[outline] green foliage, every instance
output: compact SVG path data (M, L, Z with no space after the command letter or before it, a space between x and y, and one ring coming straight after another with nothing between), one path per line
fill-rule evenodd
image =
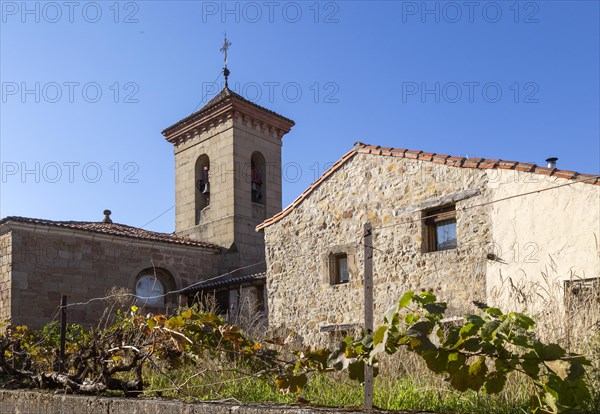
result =
M507 377L512 371L520 372L530 378L538 391L531 403L531 412L573 412L590 398L590 392L584 380L585 368L591 362L580 356L569 354L557 344L542 344L533 333L534 321L526 315L516 312L505 314L496 308L486 308L481 315L465 315L463 325L444 328L443 319L447 304L437 301L433 294L426 292L421 293L407 292L398 303L386 312L383 325L376 330L373 336L372 347L365 346L364 340L346 341L344 346L338 348L354 356L357 361L362 360L372 364L376 362L378 355L384 352L390 354L397 352L400 347L404 347L422 357L430 370L445 377L452 387L463 392L469 390L478 391L483 389L488 394L499 393L505 386ZM350 366L332 364L335 369L346 369ZM362 380L350 372L351 377ZM349 346L357 343L364 345L360 346Z
M38 331L32 331L23 326L8 326L5 333L0 337L0 372L17 386L34 386L42 388L63 388L82 393L97 393L111 390L124 392L128 396L138 396L143 390L143 370L150 368L160 373L186 365L192 366L201 358L219 358L238 359L255 371L270 369L273 365L274 352L247 338L238 328L227 323L222 319L212 314L200 312L195 308L181 309L175 316L155 315L141 315L134 305L130 312L118 314L115 322L104 330L85 330L79 325L70 325L67 330L65 355L64 359L65 373L58 372L58 349L60 338L58 325L53 323Z
M229 324L220 317L191 308L182 308L173 316L141 314L134 305L128 312L121 312L110 326L96 330L70 325L67 330L65 373L58 373L59 326L55 322L38 331L32 331L23 326L8 326L0 339L0 373L5 385L61 388L80 393L120 392L127 396L137 396L150 386L160 385L181 394L201 375L209 377L214 374L200 368L209 360L216 371L228 378L215 384L239 381L241 372L249 378L269 380L274 387L289 395L308 392L314 382L324 374L345 372L356 383L364 382L365 365L370 364L377 377L381 355L395 354L401 349L416 353L432 372L441 376L457 391L493 398L508 386L507 379L513 372L523 374L537 391L529 403L532 413L555 413L572 412L589 405L592 397L584 378L591 362L581 356L568 353L557 344L543 344L533 333L535 322L526 315L516 312L505 314L497 308L483 308L481 314L464 315L462 324L445 324L446 303L438 302L434 294L408 292L385 314L383 324L373 332L364 332L356 338L346 338L332 349L313 349L289 350L290 339L275 338L261 343L252 340L237 327ZM251 394L253 389L260 389L259 394L268 396L272 389L263 382L246 381L241 387ZM191 372L188 378L177 384L172 372ZM215 388L200 384L198 391L213 395Z

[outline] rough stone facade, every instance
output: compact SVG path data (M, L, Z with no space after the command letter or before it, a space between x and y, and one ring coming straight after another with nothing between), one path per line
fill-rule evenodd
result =
M10 233L0 235L0 320L5 320L10 317L11 301L11 281L12 259L12 237Z
M535 198L519 198L504 202L508 196L570 182L564 179L516 171L501 171L490 168L465 168L404 157L378 155L351 151L322 179L305 192L300 201L258 228L265 229L269 322L271 327L285 326L294 330L309 343L327 342L332 326L344 329L362 325L364 318L364 293L363 276L364 262L363 225L369 221L373 227L373 258L375 321L381 321L384 312L407 290L429 290L449 304L448 316L458 316L473 309L472 301L490 301L490 288L498 283L500 274L523 277L523 263L502 263L506 257L491 256L517 240L523 248L527 241L537 243L540 260L530 266L528 273L539 273L550 261L544 256L546 247L564 252L579 251L578 255L563 255L560 267L564 278L565 271L576 264L585 268L585 275L599 275L598 246L591 241L598 240L600 186L583 183ZM423 218L431 208L454 205L456 210L457 249L427 252L425 234L427 230ZM350 283L332 284L330 280L331 254L347 253ZM576 213L572 217L565 209Z
M107 296L111 288L122 288L133 294L138 277L145 271L156 272L166 291L181 289L199 280L216 275L220 259L219 250L134 240L42 226L25 226L21 225L2 235L2 248L7 252L2 254L2 270L2 292L3 318L10 317L12 324L25 324L31 327L39 327L56 317L62 294L66 295L69 305ZM90 324L98 321L109 302L96 300L86 304L68 308L68 320L72 323ZM169 294L159 306L153 307L146 306L147 310L163 312L178 306L179 295ZM6 241L12 239L9 246Z
M356 414L362 413L379 414L409 414L404 411L363 410L352 408L339 408L313 407L305 405L290 406L264 403L260 404L243 404L227 402L216 402L188 403L177 401L155 399L131 398L115 398L91 396L55 394L40 392L20 390L14 391L0 390L0 413L29 414L94 414L98 413L113 414L159 414L163 413L178 414L303 414L335 413ZM428 414L424 413L411 411L412 414Z

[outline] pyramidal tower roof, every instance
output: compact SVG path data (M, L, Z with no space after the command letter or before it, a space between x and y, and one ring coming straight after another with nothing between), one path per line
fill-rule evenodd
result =
M264 124L270 128L274 128L279 139L288 132L295 125L294 121L255 103L245 98L232 90L226 85L221 91L200 109L162 131L162 133L169 142L175 143L180 135L188 133L197 128L203 129L213 122L221 122L225 119L239 115L252 118L256 122Z
M261 129L279 140L294 126L295 122L287 118L257 104L232 91L228 86L228 79L230 72L227 66L228 60L228 53L231 43L225 34L223 46L220 50L224 55L224 62L223 73L225 84L223 89L200 109L162 131L167 141L177 145L205 132L217 125L222 124L230 120L237 120Z

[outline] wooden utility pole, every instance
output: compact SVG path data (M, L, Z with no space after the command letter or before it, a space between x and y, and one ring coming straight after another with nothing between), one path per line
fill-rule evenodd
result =
M368 333L373 333L373 288L373 248L372 227L369 222L364 225L364 235L363 239L364 249L364 327ZM365 363L364 372L365 381L364 382L364 409L373 409L373 366Z
M66 339L66 313L67 297L63 294L61 301L60 314L61 312L60 336L59 361L59 367L58 369L59 373L63 373L64 363L64 359Z

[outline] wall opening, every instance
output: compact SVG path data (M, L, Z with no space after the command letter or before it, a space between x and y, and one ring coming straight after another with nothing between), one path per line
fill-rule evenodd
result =
M174 279L170 272L161 268L147 268L138 273L135 279L134 290L136 297L136 305L140 307L149 307L164 310L171 301L175 306L172 296L168 293L176 289Z
M211 189L210 184L210 163L209 158L205 153L197 159L195 167L195 225L200 224L202 217L202 210L209 206L210 200L210 193Z
M254 152L251 157L251 175L250 179L251 193L251 202L265 205L266 201L266 164L264 156L259 152Z

